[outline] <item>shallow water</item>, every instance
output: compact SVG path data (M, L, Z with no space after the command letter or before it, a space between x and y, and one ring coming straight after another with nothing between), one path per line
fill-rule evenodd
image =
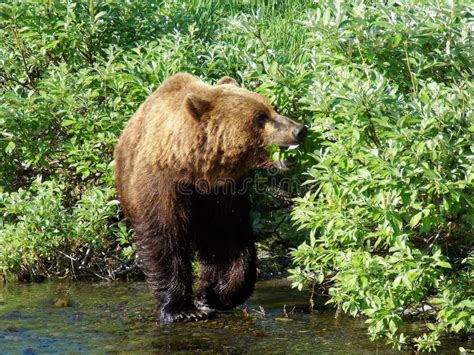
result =
M302 310L307 307L308 295L291 289L285 280L272 280L257 283L256 291L247 304L232 312L219 313L216 319L195 323L164 325L156 323L155 303L144 283L139 282L93 283L89 282L25 284L10 283L0 288L0 352L16 354L55 353L101 353L105 352L124 353L182 353L237 354L246 353L309 354L386 354L397 353L382 344L369 342L363 320L350 318L343 315L336 320L332 309L308 313ZM456 354L459 346L473 348L472 339L470 343L449 342L439 353ZM288 313L295 307L294 312L285 317L283 309L285 305Z

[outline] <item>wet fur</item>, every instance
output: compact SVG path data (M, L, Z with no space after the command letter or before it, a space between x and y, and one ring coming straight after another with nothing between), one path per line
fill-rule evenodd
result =
M213 191L196 186L199 179L205 181L208 187L218 187L220 179L242 180L251 168L266 164L268 157L263 148L268 142L264 131L254 124L255 113L261 110L276 113L264 97L240 88L233 79L225 77L215 86L208 85L188 74L177 74L168 80L142 104L125 128L114 153L116 185L121 205L136 233L136 242L149 284L161 306L160 319L165 322L196 320L207 317L206 312L198 310L196 305L221 310L230 309L242 303L252 294L256 277L256 254L253 235L249 219L250 202L248 194L232 194L219 187ZM201 265L197 298L193 298L193 283L192 260L196 254ZM184 180L190 191L187 195L179 191Z
M186 92L203 89L192 85L208 87L187 74L180 74L167 82L141 106L125 130L116 148L115 155L116 184L122 207L136 232L138 252L144 266L148 282L161 306L161 320L168 322L203 318L207 314L197 311L192 292L193 281L192 260L196 251L201 265L200 287L198 295L200 305L216 309L230 309L244 302L253 292L256 274L256 259L253 235L249 221L249 199L247 195L229 195L222 192L181 194L178 188L179 182L184 179L193 182L198 176L213 182L219 177L236 177L246 170L241 164L243 147L223 147L224 127L219 127L218 120L210 120L202 130L203 122L195 122L183 113L182 102ZM192 89L183 90L186 85ZM194 131L191 138L189 130Z

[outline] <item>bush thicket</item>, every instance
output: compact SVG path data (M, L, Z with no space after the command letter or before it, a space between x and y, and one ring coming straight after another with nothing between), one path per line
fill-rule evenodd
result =
M474 8L468 2L391 0L380 3L359 0L348 2L334 0L302 1L97 1L5 0L0 7L0 269L6 276L27 279L63 275L73 277L88 274L111 279L134 268L132 235L121 218L113 187L112 149L124 125L142 101L169 76L179 71L188 71L212 83L225 74L234 77L247 87L268 96L288 116L306 122L311 128L306 144L298 149L283 151L273 148L274 157L295 157L299 164L291 173L305 178L295 202L291 222L286 216L289 193L254 194L255 224L258 234L271 230L272 239L285 246L294 246L291 276L295 286L329 294L329 303L352 315L365 315L373 339L387 339L397 347L414 346L421 350L435 350L443 333L471 334L474 322L473 183L474 176L473 59ZM425 321L416 334L403 328L404 319L421 316ZM272 195L284 203L275 206Z

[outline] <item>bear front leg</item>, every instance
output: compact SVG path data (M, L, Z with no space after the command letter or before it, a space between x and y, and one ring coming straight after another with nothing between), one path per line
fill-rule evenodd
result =
M166 260L167 266L163 267L160 275L156 278L149 279L152 283L160 280L161 285L156 290L155 296L161 300L160 321L165 323L197 321L208 317L208 312L197 309L193 302L192 287L192 269L190 257L175 256Z
M200 283L200 292L196 303L200 309L205 310L211 309L222 310L229 310L243 303L250 297L254 290L256 278L256 252L253 242L252 242L235 255L228 260L223 259L211 261L212 260L202 260L201 266Z
M192 253L186 245L176 245L176 238L167 238L162 235L150 237L137 233L137 239L138 253L143 263L148 282L161 307L159 320L166 323L193 321L197 321L208 317L208 313L197 309L193 302L192 289L193 275L192 270L191 257Z

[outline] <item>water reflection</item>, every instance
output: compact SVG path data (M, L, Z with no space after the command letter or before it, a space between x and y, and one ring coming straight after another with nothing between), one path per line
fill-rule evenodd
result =
M2 353L21 353L28 354L57 352L178 353L237 354L247 353L348 354L388 354L396 352L382 345L369 342L363 320L342 316L335 321L334 311L321 308L312 314L306 312L308 295L291 289L286 281L259 281L254 295L245 306L233 312L219 313L217 318L203 322L167 325L157 324L155 320L156 314L154 301L144 283L96 283L80 282L70 283L48 282L40 284L8 284L0 289L0 349ZM460 344L449 343L439 353L455 353L460 345L472 348L472 344Z

